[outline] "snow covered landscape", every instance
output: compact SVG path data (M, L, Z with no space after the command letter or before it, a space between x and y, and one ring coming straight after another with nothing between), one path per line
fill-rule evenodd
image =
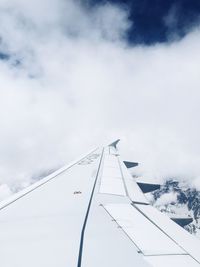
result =
M200 238L200 191L194 188L190 188L187 182L179 182L174 179L169 179L162 185L160 189L152 193L152 197L151 200L153 205L161 211L165 213L169 216L173 214L185 216L190 216L193 218L193 222L185 227L185 229L196 236Z

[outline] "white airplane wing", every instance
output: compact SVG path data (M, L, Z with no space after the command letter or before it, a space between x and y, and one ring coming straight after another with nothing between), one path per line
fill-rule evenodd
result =
M200 241L191 235L165 215L151 206L140 188L131 176L126 166L117 153L117 141L102 149L97 149L78 161L66 166L15 195L0 204L0 267L107 267L130 267L134 266L141 267L151 266L156 267L172 266L191 267L200 267Z

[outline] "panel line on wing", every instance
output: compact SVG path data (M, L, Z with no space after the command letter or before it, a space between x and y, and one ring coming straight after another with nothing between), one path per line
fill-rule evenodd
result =
M84 240L85 231L90 210L92 202L95 189L99 175L99 172L101 167L103 155L103 149L100 161L96 175L93 187L90 198L88 205L88 206L85 217L83 225L81 232L80 244L79 249L78 260L77 267L81 267L82 259L83 250Z
M188 256L192 258L190 255L191 254L185 253L179 254L173 253L175 254L171 253L173 254L159 254L145 255L145 258L156 257L160 257L175 256Z
M126 183L124 177L122 170L122 168L120 162L119 157L117 158L120 170L123 183L126 193L127 196L129 196L129 195Z
M144 257L146 261L150 263L150 265L156 267L163 266L164 263L166 267L167 266L171 266L192 267L199 267L199 263L194 260L190 255L186 255L182 254L183 255L166 255L150 256L146 256Z
M131 202L135 203L139 203L149 205L149 201L146 198L141 190L137 184L133 179L127 168L123 162L121 161L119 157L118 158L118 162L120 167L122 178L124 182L124 187L125 185L127 195L129 198Z
M103 204L101 204L99 205L103 207L103 208L117 225L123 232L128 238L135 246L138 250L137 252L143 254L143 256L144 256L143 252L134 241L135 240L131 239L129 235L124 230L118 222L106 208Z

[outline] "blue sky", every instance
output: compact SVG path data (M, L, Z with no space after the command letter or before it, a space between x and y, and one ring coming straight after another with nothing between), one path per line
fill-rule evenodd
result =
M123 6L123 8L128 9L129 13L129 18L133 23L128 33L128 38L131 43L136 44L145 44L149 45L162 42L168 42L172 35L174 36L176 33L176 38L181 38L185 36L192 28L199 24L200 6L200 1L196 0L127 0L123 1L117 0L88 0L91 6L97 5L101 3L112 3Z

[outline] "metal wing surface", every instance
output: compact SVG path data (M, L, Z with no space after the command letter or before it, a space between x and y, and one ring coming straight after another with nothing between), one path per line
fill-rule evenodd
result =
M121 159L117 147L118 140L104 148L95 150L79 160L59 170L13 196L0 204L0 263L2 267L94 267L130 267L134 266L143 267L151 266L156 267L172 266L193 267L200 266L200 241L191 235L170 219L151 206L139 187L128 171L127 167Z

